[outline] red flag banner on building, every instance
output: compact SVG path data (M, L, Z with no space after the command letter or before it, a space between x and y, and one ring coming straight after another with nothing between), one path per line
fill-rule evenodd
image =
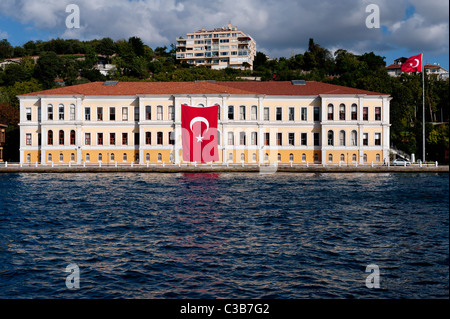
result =
M182 104L181 107L181 115L183 159L186 162L190 162L205 163L219 160L218 149L217 131L218 121L218 104L210 107L194 107Z
M413 56L408 59L402 64L401 68L401 72L422 72L423 55L422 54L418 54L420 55Z

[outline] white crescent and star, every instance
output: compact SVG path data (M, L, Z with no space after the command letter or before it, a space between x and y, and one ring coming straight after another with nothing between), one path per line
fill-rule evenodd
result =
M190 123L190 128L192 132L193 130L193 125L198 122L202 122L206 124L207 128L206 127L205 134L209 129L209 123L207 119L203 117L196 117L192 119ZM203 136L200 134L197 138L196 136L197 142L203 142Z

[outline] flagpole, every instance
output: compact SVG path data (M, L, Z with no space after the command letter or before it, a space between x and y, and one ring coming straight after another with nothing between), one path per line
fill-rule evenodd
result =
M425 65L423 56L423 52L422 54L422 69L423 87L423 109L422 107L423 115L423 156L423 162L425 162L425 154L426 156L425 147L425 140L426 142L425 133L426 135L425 130Z

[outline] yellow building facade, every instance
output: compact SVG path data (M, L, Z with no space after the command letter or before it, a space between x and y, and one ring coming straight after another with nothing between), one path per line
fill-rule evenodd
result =
M381 164L389 158L389 104L391 99L388 95L317 82L294 81L290 82L186 82L168 83L98 82L31 93L19 96L20 103L21 163L62 164L162 164L184 164L182 157L181 122L181 104L201 107L219 104L218 138L219 142L219 163L242 164L255 164L276 163L297 165L302 164Z

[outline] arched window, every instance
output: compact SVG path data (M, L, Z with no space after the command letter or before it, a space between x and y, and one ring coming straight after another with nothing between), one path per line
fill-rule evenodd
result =
M59 160L61 162L65 161L64 160L64 158L63 153L60 153Z
M29 162L27 163L31 162L31 154L28 153L26 156L26 162Z
M114 153L111 153L110 157L110 161L113 162L115 161L115 157Z
M53 120L53 106L52 104L48 104L47 109L47 119L49 120Z
M352 161L355 162L357 161L357 157L356 154L353 154L352 157Z
M333 120L334 118L334 105L330 103L329 105L328 103L328 120Z
M376 162L380 162L381 160L380 154L376 154Z
M127 153L123 153L123 162L127 162Z
M229 153L228 156L228 162L233 162L233 153Z
M64 145L64 132L65 131L61 130L59 132L59 145Z
M364 163L367 163L368 158L366 153L365 155L364 153L363 158Z
M70 104L69 111L70 109L70 120L73 121L75 120L75 106L74 104Z
M98 157L98 161L101 162L102 162L102 153L99 153Z
M75 155L76 154L72 153L71 152L70 161L74 162L75 160Z
M70 145L75 145L76 143L76 134L74 130L71 130L70 135Z
M345 155L343 154L340 155L340 160L341 162L345 162Z
M269 157L268 153L265 153L264 161L267 162L269 161Z
M243 153L241 153L241 162L245 162L245 154Z
M302 155L302 162L306 162L306 155L304 152Z
M339 109L339 119L341 120L345 120L346 118L346 109L345 111L346 107L345 104L340 104Z
M48 139L47 144L49 145L53 145L53 132L54 131L50 130L48 132Z
M151 120L151 106L147 105L146 107L145 105L145 120ZM135 118L137 114L138 115L139 113L136 114L136 109L135 112Z
M319 162L319 156L316 152L314 155L314 162L317 163Z
M294 161L294 156L291 152L289 156L289 161L292 162Z
M346 134L344 130L341 130L339 134L340 147L341 146L345 146L346 144Z
M90 162L90 153L86 153L86 162Z
M328 133L328 145L330 146L334 146L334 132L331 130L329 130Z
M281 162L281 155L279 152L277 155L277 161L280 162Z
M228 107L228 119L230 120L234 120L234 107L235 106L231 105L229 106Z
M358 142L357 144L357 131L355 130L354 129L351 133L351 142L352 144L350 145L354 146L357 146Z
M146 153L146 162L150 162L150 153Z
M328 159L329 162L333 162L333 155L331 154L329 154Z
M52 162L52 155L50 152L48 155L48 162Z
M257 107L258 106L255 105L251 106L251 120L257 120Z
M162 162L162 154L160 153L158 153L157 158L158 162Z
M58 109L58 119L60 120L64 120L64 106L63 104L59 104Z
M357 104L352 104L351 109L351 119L353 120L357 120Z
M253 153L252 157L252 161L255 162L256 162L257 158L257 157L256 153Z

